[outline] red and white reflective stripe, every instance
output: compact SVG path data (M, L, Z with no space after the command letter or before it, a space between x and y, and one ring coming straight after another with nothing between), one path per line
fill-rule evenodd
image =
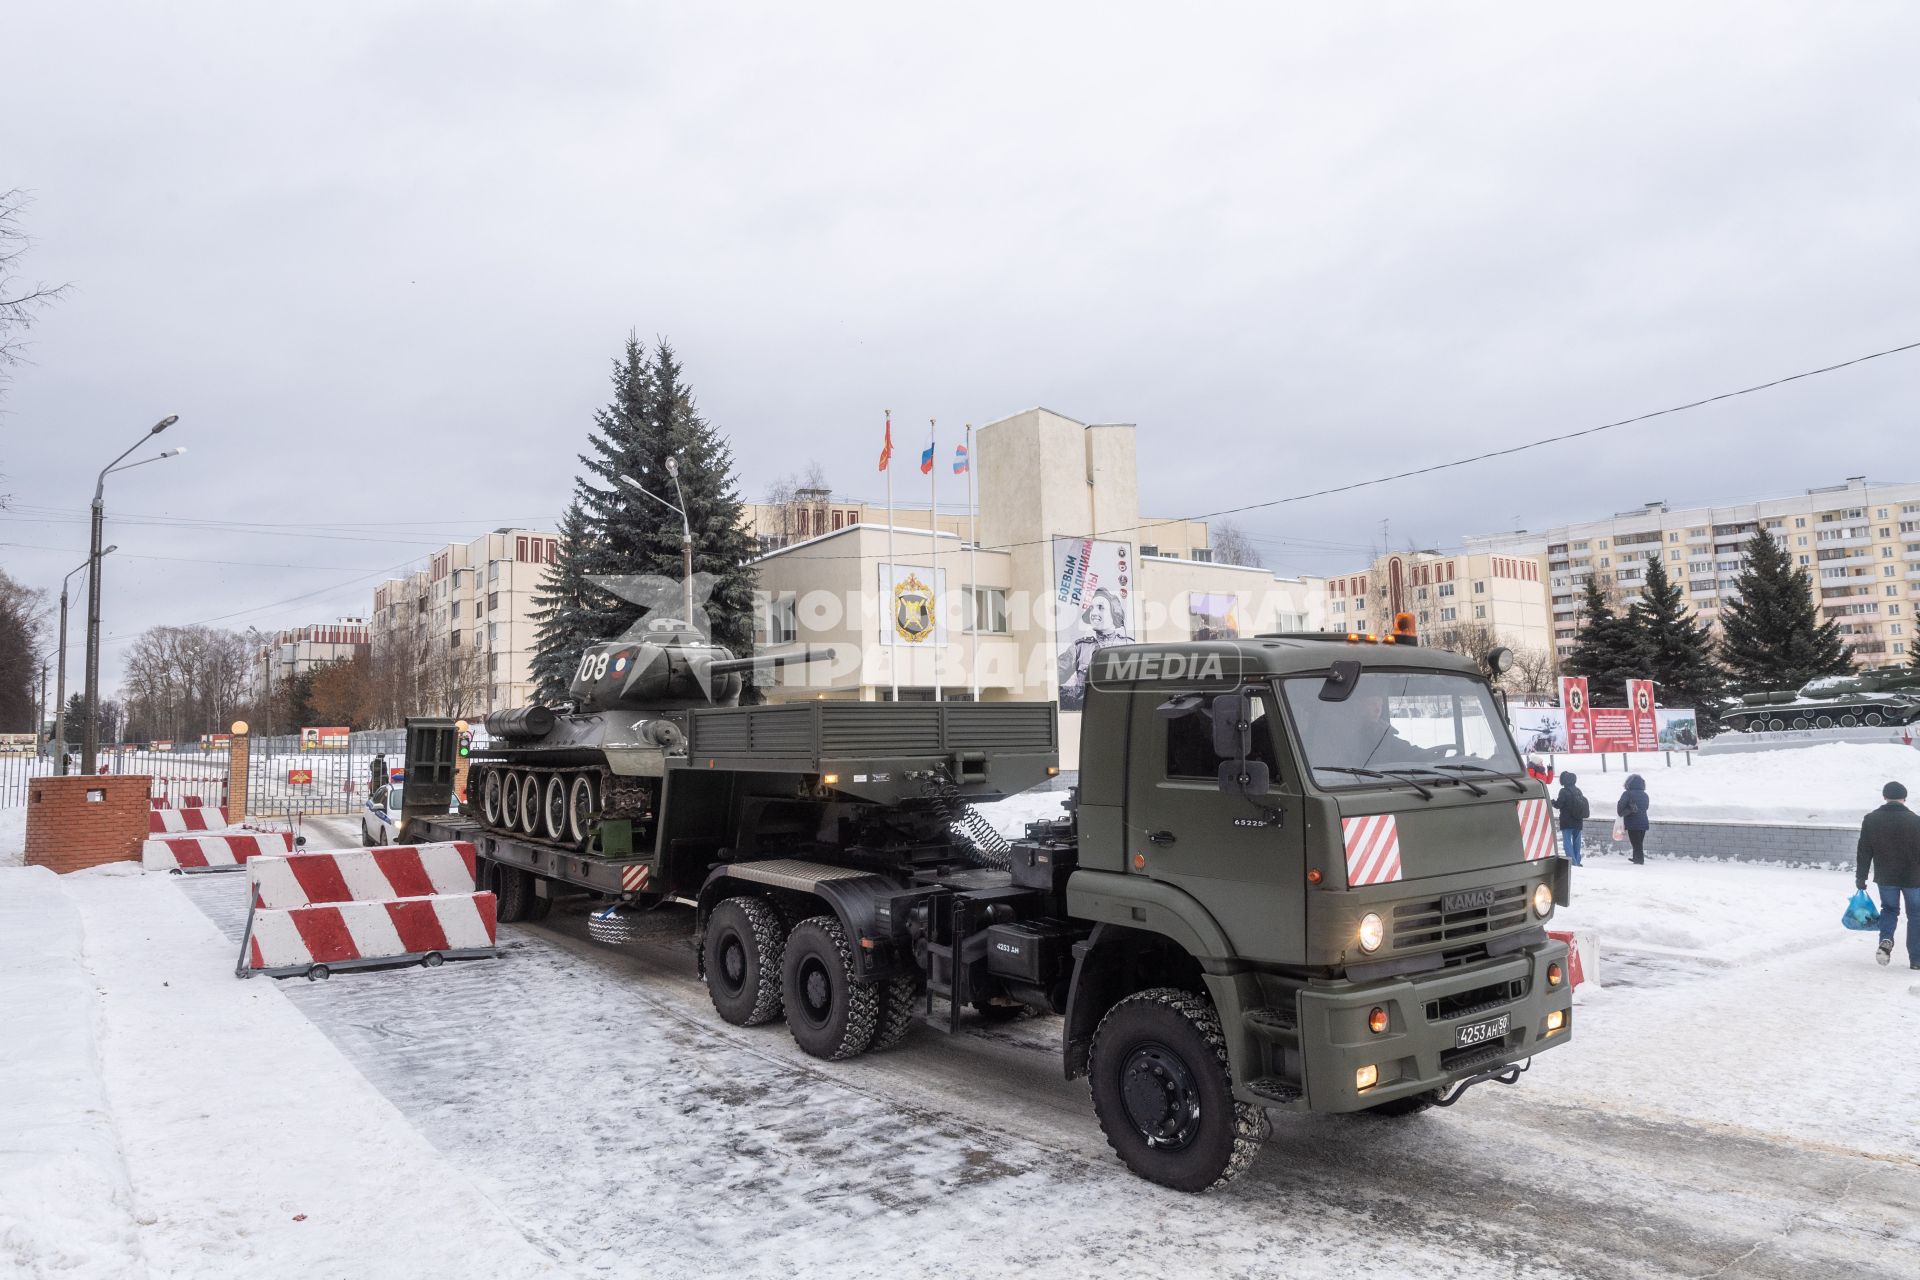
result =
M439 894L471 894L475 888L476 849L470 842L447 842L430 844L382 847L368 850L343 850L296 853L252 863L255 907L288 910L313 904L359 902L426 897Z
M374 902L347 902L311 905L282 910L254 910L246 959L252 969L272 969L493 947L495 943L495 899L492 893L483 892Z
M293 835L289 832L277 834L226 834L166 837L144 841L142 862L145 869L157 871L186 870L220 867L238 867L257 857L284 854L292 848Z
M644 864L626 866L622 869L621 876L622 890L628 892L643 892L650 879L650 868Z
M1554 848L1552 813L1548 800L1537 798L1517 801L1517 811L1525 860L1532 861L1552 856Z
M211 806L200 806L185 808L163 808L149 810L149 834L154 835L223 830L228 824L225 809Z
M1400 881L1403 876L1396 817L1389 814L1343 818L1348 886L1355 887Z

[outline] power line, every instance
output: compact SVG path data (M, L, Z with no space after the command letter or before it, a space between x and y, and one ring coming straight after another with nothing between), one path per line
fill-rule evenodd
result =
M241 567L253 567L304 570L343 571L356 569L358 566L340 566L240 561L211 558L152 555L115 551L115 560L145 560ZM55 547L38 544L0 542L1 547L49 551L84 557L88 554L76 548Z

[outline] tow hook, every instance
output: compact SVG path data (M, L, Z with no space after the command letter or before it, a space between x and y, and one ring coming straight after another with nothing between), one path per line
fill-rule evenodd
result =
M1445 1107L1454 1105L1468 1089L1475 1085L1487 1082L1496 1082L1510 1085L1517 1082L1521 1073L1530 1069L1531 1057L1520 1062L1489 1070L1458 1081L1434 1101L1435 1106Z

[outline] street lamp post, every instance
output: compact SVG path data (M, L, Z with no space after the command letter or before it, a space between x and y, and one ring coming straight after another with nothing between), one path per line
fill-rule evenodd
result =
M91 555L88 560L63 577L60 606L58 669L56 692L57 703L55 736L59 757L56 767L56 774L64 776L67 772L67 754L65 734L66 704L66 689L67 625L69 598L68 584L73 575L89 568L94 559ZM98 552L101 559L117 550L117 544Z
M91 506L90 563L85 698L88 711L83 742L82 771L90 775L95 771L98 746L99 631L101 583L100 564L104 514L104 481L107 474L185 453L184 447L165 451L155 457L122 466L125 458L149 438L164 431L178 420L178 415L169 415L154 425L147 433L99 472Z
M669 455L665 464L667 472L672 480L679 503L670 502L650 492L629 476L620 473L617 478L633 490L653 500L679 515L682 523L683 597L684 617L680 620L690 628L694 623L693 562L690 523L684 507L684 495L679 482L677 459Z

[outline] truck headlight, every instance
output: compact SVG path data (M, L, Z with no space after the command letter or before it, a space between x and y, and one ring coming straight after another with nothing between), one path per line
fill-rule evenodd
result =
M1532 905L1536 915L1543 918L1550 914L1554 904L1552 890L1550 884L1543 882L1535 887L1532 897Z
M1384 940L1384 922L1377 913L1369 912L1360 919L1358 931L1358 941L1363 951L1371 953L1379 949Z

